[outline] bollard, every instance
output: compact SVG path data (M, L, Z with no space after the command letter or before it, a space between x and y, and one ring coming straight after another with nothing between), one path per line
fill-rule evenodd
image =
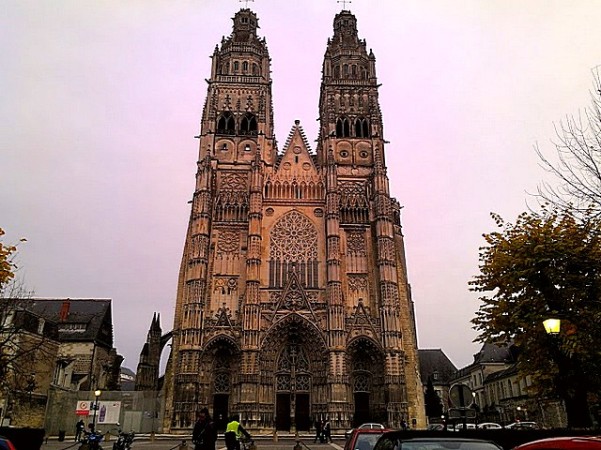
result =
M274 430L273 435L273 442L278 442L278 439L277 430Z
M186 440L182 440L182 442L179 446L179 450L187 450L188 446L187 448Z
M296 443L294 447L293 446L293 450L302 450L302 447L299 440L296 440Z
M150 441L153 442L155 441L155 433L153 430L150 434Z

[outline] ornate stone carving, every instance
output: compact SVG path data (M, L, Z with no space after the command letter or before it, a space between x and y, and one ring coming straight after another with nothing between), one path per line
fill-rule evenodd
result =
M365 236L363 232L348 232L346 242L347 240L347 248L348 254L352 255L361 256L366 256L366 245Z
M239 254L240 241L240 237L238 231L228 231L224 230L219 233L218 241L217 246L217 250L218 254Z
M356 292L367 291L368 285L368 279L366 275L348 274L348 285L350 290Z

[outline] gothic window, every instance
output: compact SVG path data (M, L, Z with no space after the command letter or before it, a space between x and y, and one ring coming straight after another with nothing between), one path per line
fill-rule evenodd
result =
M360 69L361 73L361 79L367 79L367 71L365 67L361 67Z
M226 111L221 114L218 119L217 124L217 129L216 134L235 134L235 120L232 114Z
M337 119L336 128L336 137L340 138L343 137L349 137L350 135L350 127L348 118L344 117L340 117Z
M239 69L239 62L237 61L236 60L233 64L233 68L234 72L237 72Z
M340 66L335 66L334 69L334 78L340 78Z
M253 63L252 68L252 75L256 76L259 75L259 68L257 64L255 63Z
M306 287L318 287L318 233L313 223L304 215L296 211L291 211L278 220L270 231L270 239L269 284L273 287L281 287L286 284L290 272L295 271L300 283Z
M354 377L353 384L353 392L370 392L370 377L368 373L356 373Z
M224 393L229 393L230 391L231 356L230 352L221 348L215 355L215 358L213 362L213 376L214 392L215 394Z
M343 78L348 78L349 73L349 69L347 64L344 64L343 67Z
M247 61L244 61L242 64L242 69L244 73L248 71L248 69L249 65Z
M369 122L367 118L359 117L355 120L355 136L361 138L368 138L369 136Z
M276 391L283 392L293 391L298 392L306 392L310 391L311 379L309 369L309 361L303 348L296 344L292 343L288 343L281 352L277 362Z
M254 115L250 113L246 113L243 117L240 124L240 134L253 135L257 135L257 121Z

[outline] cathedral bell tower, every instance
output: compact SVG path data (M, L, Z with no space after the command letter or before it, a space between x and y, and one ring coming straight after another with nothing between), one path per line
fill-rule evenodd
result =
M374 411L385 411L381 420L391 424L402 421L424 423L425 417L419 369L414 312L407 275L399 202L391 197L385 162L383 122L379 102L374 54L358 36L356 17L349 11L343 10L334 17L334 36L329 39L323 61L319 109L320 128L317 151L318 161L326 167L327 217L328 286L331 360L340 361L333 369L333 379L349 378L349 385L332 383L332 401L338 405L346 401L353 405L352 417L356 424L374 417ZM355 330L358 317L363 314L377 325L373 334L365 329ZM386 380L379 380L376 375L365 370L367 366L376 367L380 364ZM344 316L349 307L354 309L354 317Z

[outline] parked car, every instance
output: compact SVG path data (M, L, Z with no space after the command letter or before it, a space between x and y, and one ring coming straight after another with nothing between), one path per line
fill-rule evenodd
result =
M445 425L441 423L432 423L434 424L430 424L427 426L427 430L438 431L442 431L445 429Z
M477 426L478 429L501 429L503 428L500 424L491 422L482 422L484 423L479 423Z
M523 444L513 448L513 450L546 450L550 449L555 450L601 450L601 437L583 436L577 437L557 437L538 440Z
M456 423L454 427L454 431L461 431L465 429L467 430L474 430L476 429L476 425L473 423L469 423L465 424L465 428L463 423Z
M364 423L360 425L356 428L354 428L345 432L345 438L348 439L351 435L354 430L359 429L375 429L384 430L385 428L383 424L379 423L367 422L369 423Z
M353 430L345 445L344 450L373 450L374 447L379 438L384 434L385 430L378 428L358 428Z
M522 421L518 421L520 422L515 422L506 426L505 428L510 429L520 430L529 429L538 429L540 428L536 422Z
M16 450L16 447L12 444L10 440L2 436L0 436L0 450Z
M407 438L405 433L394 431L384 433L377 442L373 450L438 450L442 449L465 450L502 450L502 447L491 441L475 439L452 437Z

